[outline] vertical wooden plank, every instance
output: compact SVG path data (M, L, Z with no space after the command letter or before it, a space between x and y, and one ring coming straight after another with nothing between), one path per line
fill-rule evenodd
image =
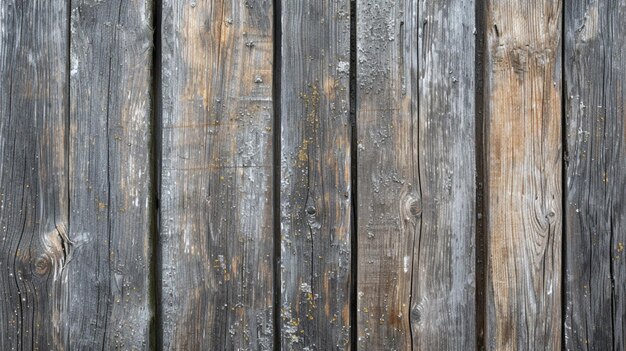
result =
M487 202L489 213L487 228L488 241L487 324L488 349L513 350L560 349L561 337L561 144L561 1L534 0L525 1L488 1L486 25L487 44L485 117L487 125L487 173L488 177Z
M358 347L373 350L411 349L410 299L415 252L421 221L422 206L418 165L418 146L417 45L418 7L417 0L384 0L373 3L365 0L357 0L357 95L356 108L357 130L357 234L358 246L357 269L357 327Z
M63 325L60 316L62 302L61 273L67 261L68 195L67 170L67 49L68 15L65 1L8 1L0 1L0 316L0 350L31 350L60 348L62 344L60 329Z
M567 350L621 350L625 348L626 327L624 319L626 311L626 272L624 246L626 242L626 208L623 203L626 198L626 126L626 90L623 85L626 78L626 3L622 1L595 1L577 0L566 3L565 32L565 60L567 135L568 162L567 167L566 238L566 294L565 341Z
M209 0L164 0L162 32L162 92L163 106L161 210L162 294L163 348L168 349L251 349L267 350L273 347L273 244L272 69L272 2L267 0L239 0L231 1Z
M153 315L153 307L150 298L151 246L153 202L150 152L151 126L152 1L148 0L117 0L113 1L79 0L71 2L70 129L70 239L72 243L70 259L64 278L68 299L64 312L69 328L66 341L67 349L150 349L150 325Z
M475 4L474 0L454 1L423 1L419 2L418 24L419 94L419 127L413 132L419 147L417 160L420 174L421 206L421 225L415 247L412 277L411 321L414 348L418 350L471 350L476 348L475 305L475 236L476 231L475 142Z
M282 2L281 124L281 265L280 269L281 289L281 337L283 349L290 350L316 349L323 350L350 348L350 338L351 190L351 127L349 118L350 28L350 4L348 0L332 1L296 1Z

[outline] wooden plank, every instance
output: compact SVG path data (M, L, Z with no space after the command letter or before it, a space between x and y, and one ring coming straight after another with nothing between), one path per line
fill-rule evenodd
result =
M273 348L273 249L272 62L273 45L272 2L266 0L206 1L163 0L162 29L162 166L160 240L162 256L162 335L164 349L251 349L268 350Z
M349 111L350 33L350 4L348 0L332 1L298 1L282 2L281 104L281 191L280 195L281 231L281 316L280 320L282 349L291 350L316 349L325 350L350 348L351 201L351 129Z
M476 340L475 313L475 264L474 243L476 212L475 207L474 36L474 1L426 3L406 2L389 2L373 5L357 3L357 49L358 201L358 331L359 345L368 349L474 349Z
M565 347L571 350L621 350L626 348L626 325L624 319L626 311L626 272L624 248L626 241L626 208L623 203L626 198L626 147L624 141L626 137L626 113L624 109L626 94L623 84L626 74L626 61L624 55L626 47L626 3L622 1L593 1L577 0L566 3L565 32L565 64L568 167L566 171L567 181L566 223L566 286Z
M442 1L420 1L418 14L419 125L412 137L417 137L421 200L421 224L413 258L411 308L412 343L415 350L471 350L476 348L475 303L475 236L476 232L475 117L475 0Z
M67 261L68 195L66 142L68 84L67 73L68 29L66 1L27 1L8 0L0 2L0 350L43 350L60 348L63 342L60 328L64 327L60 315L63 303L61 274Z
M499 350L561 349L561 217L562 213L561 172L561 1L494 1L488 2L486 25L487 42L485 119L487 124L487 206L489 210L487 229L488 242L487 319L487 348Z
M68 349L147 349L151 347L150 326L154 312L150 298L151 244L153 217L152 173L150 163L151 117L152 7L150 0L116 1L82 0L72 2L71 14L70 81L70 239L73 244L65 277L68 300L63 312L69 327L66 343Z
M356 118L357 122L357 247L357 328L358 347L373 350L411 349L410 300L416 243L421 225L421 211L422 207L419 176L417 132L418 128L417 35L417 0L384 0L373 3L363 0L357 0L356 26L357 64Z

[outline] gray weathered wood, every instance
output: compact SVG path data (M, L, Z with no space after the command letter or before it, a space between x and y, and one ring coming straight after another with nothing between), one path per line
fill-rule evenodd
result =
M357 290L357 326L358 348L377 350L411 349L410 315L412 275L421 220L421 200L418 157L418 116L417 15L418 5L416 0L385 0L374 2L367 0L357 0L356 44L357 48L357 94L356 109L357 131L357 236L358 243Z
M350 329L351 202L350 139L351 127L349 118L350 28L350 4L348 0L332 1L310 1L296 0L282 3L281 128L281 192L280 196L281 232L281 264L280 268L281 290L281 347L286 350L318 349L323 350L350 348Z
M68 220L67 143L67 87L68 15L65 0L36 1L2 0L0 4L0 350L47 350L61 348L65 327L60 314L65 304L61 276L66 262L69 245L67 236Z
M486 100L485 117L487 125L486 143L488 184L487 191L488 222L487 227L488 242L487 321L487 348L495 350L534 350L541 349L558 350L561 346L561 202L561 2L537 0L527 1L500 1L490 0L487 7L486 31L487 39L486 83L485 92Z
M161 321L163 348L169 350L255 349L266 350L273 348L273 251L272 60L272 2L267 0L203 1L164 0L162 12L162 156L160 242L162 278Z
M419 29L418 47L419 87L419 124L412 136L418 144L417 166L420 176L421 207L414 210L421 211L421 225L415 247L412 271L411 324L413 329L412 342L415 350L473 350L476 346L475 307L475 230L476 226L475 147L475 4L474 0L448 1L419 1Z
M626 110L626 90L623 85L626 78L626 2L602 0L598 1L575 0L565 3L565 57L567 144L568 149L566 220L566 286L565 345L568 350L622 350L626 348L626 272L624 246L626 242L626 146Z
M79 0L71 2L70 85L70 138L69 142L70 184L70 256L63 278L67 299L62 318L69 328L65 343L67 349L150 349L150 329L155 307L150 296L151 248L153 217L152 172L150 159L151 117L152 0L113 1Z

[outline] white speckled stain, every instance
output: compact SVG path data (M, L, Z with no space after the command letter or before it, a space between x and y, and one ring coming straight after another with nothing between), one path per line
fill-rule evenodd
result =
M349 69L350 67L349 62L341 61L337 63L337 72L340 73L349 74Z
M403 261L403 267L404 273L408 273L409 269L410 257L408 256L404 256Z

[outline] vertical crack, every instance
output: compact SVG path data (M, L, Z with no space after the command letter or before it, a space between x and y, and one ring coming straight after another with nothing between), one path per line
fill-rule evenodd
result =
M71 172L72 168L71 155L71 72L72 59L71 52L72 28L72 0L67 0L66 16L67 20L66 29L66 70L65 74L66 78L65 114L65 133L64 137L65 145L65 160L64 169L66 173L66 208L67 222L65 230L65 240L61 240L64 251L64 258L59 275L60 281L59 285L61 293L60 295L66 300L59 305L61 306L58 311L61 316L65 313L64 309L69 309L69 288L63 284L64 281L63 276L67 273L66 269L71 259L72 236L71 231L71 221L72 217L71 208ZM68 327L60 329L58 333L59 338L69 345L70 336Z
M111 247L112 235L112 215L111 211L112 203L112 199L111 194L112 190L111 179L111 145L110 126L111 92L112 64L115 51L113 49L117 46L118 32L118 28L121 22L121 16L123 3L121 0L118 7L117 20L117 24L113 31L113 38L111 51L109 54L106 101L106 129L105 133L107 150L106 155L106 162L107 166L106 170L107 182L107 251L106 255L107 259L107 272L110 280L113 270L112 266L113 256ZM107 343L106 339L108 330L109 318L113 307L107 300L105 309L104 322L102 341L102 350L104 350ZM110 288L111 280L107 288L110 294Z
M411 83L411 99L415 99L416 103L411 103L411 117L417 116L415 123L411 123L411 144L416 146L416 162L411 158L411 172L417 172L417 189L419 197L419 208L423 209L423 194L420 151L421 130L419 108L420 110L420 78L418 74L414 82ZM414 335L413 326L414 315L412 310L414 297L413 294L415 281L419 281L419 268L421 253L421 242L423 235L423 219L420 211L419 223L414 223L411 253L411 264L409 288L408 319L410 342L410 351L414 350L416 335ZM416 56L416 61L417 67L415 67L415 72L420 72L420 56L418 52ZM415 44L417 51L419 51L420 42L420 38L418 33ZM418 4L416 20L420 18L420 7ZM426 21L423 22L423 32L425 31ZM417 265L417 279L414 279L416 270ZM401 52L405 51L403 45L401 45ZM417 133L417 140L413 139ZM404 34L401 31L401 40ZM402 31L403 25L400 26ZM417 257L415 254L417 250Z
M67 265L67 261L71 244L70 237L71 209L70 205L71 199L71 194L70 190L71 184L70 142L71 110L71 56L71 22L72 18L71 14L72 8L72 0L67 0L67 29L66 38L67 42L66 53L66 95L65 100L66 116L65 136L65 162L64 169L66 172L66 198L67 202L66 206L67 216L67 226L65 230L65 240L62 240L62 244L64 251L64 256L65 262L64 266ZM66 248L66 241L68 244L67 251Z

